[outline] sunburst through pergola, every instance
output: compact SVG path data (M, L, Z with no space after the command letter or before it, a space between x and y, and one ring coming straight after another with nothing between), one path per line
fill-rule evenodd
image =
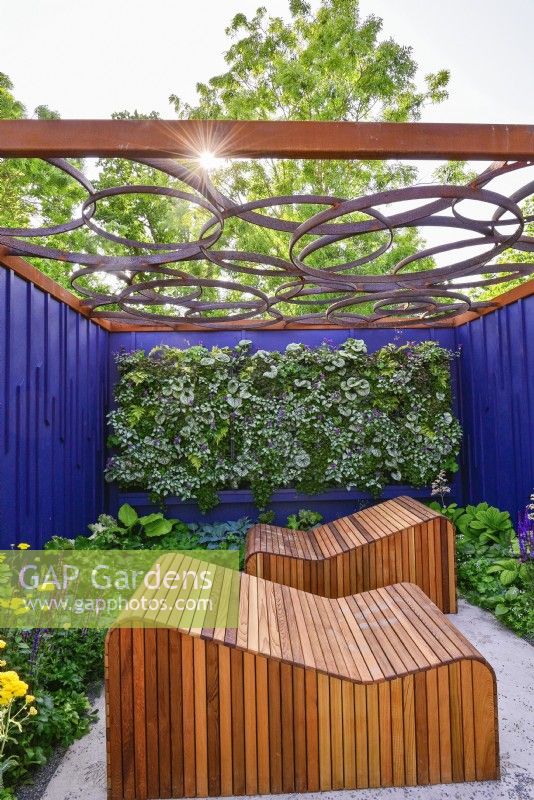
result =
M164 324L188 323L194 325L223 327L232 321L243 321L249 327L264 327L285 322L349 325L433 324L483 306L474 290L533 274L534 262L507 260L506 252L534 252L534 237L525 234L525 225L533 220L520 207L534 192L534 182L530 180L508 195L491 187L495 179L530 168L534 160L496 161L466 185L432 184L393 189L358 197L335 197L319 194L296 194L261 198L240 203L214 186L207 169L177 159L136 155L132 160L164 176L150 185L121 185L100 189L66 158L47 158L47 162L76 181L86 194L77 217L59 225L32 228L0 228L0 245L13 255L50 259L73 265L70 278L73 289L84 298L93 315L122 321ZM194 241L174 242L142 242L109 231L98 218L99 203L132 193L164 197L187 203L203 213L206 219ZM284 258L239 248L238 240L231 250L220 245L226 226L233 220L287 237L287 251ZM415 252L390 261L387 273L376 271L376 261L393 249L396 237L408 228L417 228L424 238L429 231L446 230L445 242L423 246ZM78 252L54 246L53 237L86 228L99 240L124 248L122 253ZM329 246L354 244L346 261L326 257ZM104 274L109 278L103 289L90 279ZM299 208L298 219L289 219L283 210ZM204 275L198 267L202 262L212 266ZM477 215L466 212L476 204ZM447 265L437 263L445 256Z

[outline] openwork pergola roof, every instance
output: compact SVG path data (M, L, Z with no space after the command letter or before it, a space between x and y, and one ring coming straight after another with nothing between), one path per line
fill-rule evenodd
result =
M496 180L534 165L534 128L527 126L497 126L297 122L105 121L0 121L0 157L41 157L79 183L86 195L76 218L51 227L0 228L1 257L45 258L65 263L89 316L126 323L171 325L267 327L294 324L356 326L432 325L489 306L473 300L472 290L533 274L534 258L516 262L506 256L513 251L528 254L534 251L534 237L525 234L525 225L534 218L523 213L520 204L534 193L534 180L520 179L520 188L507 194L493 188ZM339 197L317 194L264 197L243 203L223 193L194 161L204 150L228 158L386 159L390 158L495 160L466 185L430 184L387 190L361 197ZM100 201L132 194L172 197L204 211L206 220L195 240L177 243L138 241L109 232L95 217ZM99 189L68 159L82 156L120 157L148 166L165 178L150 185L122 185ZM220 248L219 241L231 219L286 236L287 250L283 257L245 250ZM415 227L423 234L441 229L445 239L394 261L386 274L373 271L373 263L390 250L400 231ZM87 228L101 240L124 247L126 254L74 252L53 244L53 236ZM330 246L360 240L357 257L314 265L313 257ZM92 289L86 278L104 273L111 277L108 290ZM295 220L283 214L285 207L310 208L310 213ZM215 276L203 277L196 268L202 262L216 266ZM273 291L258 287L258 279L275 278ZM441 266L435 261L446 254L448 264ZM484 212L470 213L473 202Z

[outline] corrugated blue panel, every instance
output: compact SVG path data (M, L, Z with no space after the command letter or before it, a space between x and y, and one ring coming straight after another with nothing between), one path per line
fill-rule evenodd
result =
M456 329L456 340L462 351L460 362L460 391L461 416L464 433L464 480L468 501L474 503L485 501L509 511L514 519L527 502L534 485L534 296L530 296Z
M398 330L388 329L322 330L276 330L272 331L252 330L202 332L134 333L111 333L110 338L110 351L113 355L122 349L129 351L136 349L143 349L147 351L159 345L166 345L181 348L202 344L207 347L218 346L235 346L240 339L252 340L254 349L283 350L290 342L302 342L311 347L319 346L324 340L339 345L350 337L363 339L371 352L392 342L398 346L411 342L419 342L429 339L437 341L445 347L455 348L455 332L453 328L440 329L412 329Z
M458 329L412 330L298 331L219 331L196 333L128 333L111 335L5 269L0 269L0 483L0 547L26 540L36 547L54 533L70 536L86 531L86 526L114 500L106 497L103 485L105 414L111 398L110 357L120 349L150 349L159 344L186 347L200 343L210 346L234 345L242 338L251 339L255 348L284 349L289 342L302 341L314 347L326 339L338 345L351 335L365 340L371 352L391 341L397 345L431 338L450 348L461 347L462 355L452 374L456 411L461 416L465 434L462 481L455 481L454 496L461 502L463 494L472 501L485 499L515 513L525 501L533 484L534 400L534 297L525 300Z
M105 414L108 398L108 333L5 268L0 268L0 483L0 547L9 548L11 544L26 541L36 548L55 533L69 537L86 531L86 527L104 508L103 466L104 462Z

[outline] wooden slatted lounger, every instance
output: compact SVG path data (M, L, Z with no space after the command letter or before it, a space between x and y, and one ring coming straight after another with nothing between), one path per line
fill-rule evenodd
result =
M492 668L416 585L403 583L339 599L329 599L237 572L240 597L238 629L112 629L106 642L106 672L109 800L281 793L495 779L499 778L495 680Z
M407 580L419 586L444 613L457 612L455 566L454 527L445 517L413 499L401 496L306 532L262 524L254 526L248 531L245 558L245 571L276 582L328 597L341 597Z

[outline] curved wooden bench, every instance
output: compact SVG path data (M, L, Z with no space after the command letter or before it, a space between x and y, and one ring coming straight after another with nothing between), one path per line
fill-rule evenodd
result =
M495 779L499 777L495 678L490 666L417 586L403 583L339 599L324 598L244 574L239 577L240 604L238 629L112 629L106 643L108 778L110 800L279 793Z
M401 496L308 531L299 531L268 525L255 525L248 531L245 555L245 570L249 573L277 582L327 597L341 597L407 580L419 586L444 613L457 612L455 566L454 527L445 517L413 499Z

